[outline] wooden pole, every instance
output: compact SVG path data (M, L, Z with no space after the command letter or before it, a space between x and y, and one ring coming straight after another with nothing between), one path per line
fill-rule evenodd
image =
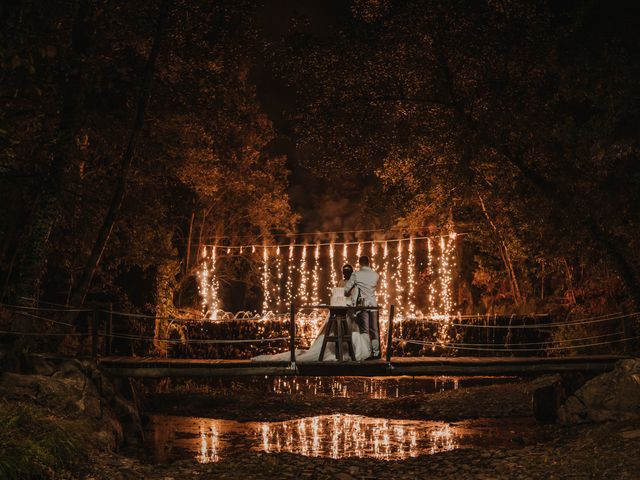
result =
M107 354L110 355L112 354L113 331L113 305L111 302L109 305L109 318L108 322L109 328L109 332L107 350Z
M395 310L395 305L390 305L389 316L387 335L387 346L385 354L387 363L391 363L392 351L393 325L393 321Z
M98 355L98 317L97 319L98 313L98 309L94 305L91 320L91 335L92 339L91 346L91 354L93 359L96 359Z
M291 367L295 369L295 360L296 362L295 353L295 337L296 333L295 304L291 302L290 309L290 324L289 328L290 338L290 359Z

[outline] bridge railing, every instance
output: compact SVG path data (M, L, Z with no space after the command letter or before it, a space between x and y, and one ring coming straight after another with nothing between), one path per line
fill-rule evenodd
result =
M0 309L24 316L46 328L27 332L17 332L0 327L0 335L20 335L53 338L75 338L92 356L117 354L126 355L147 355L155 350L180 356L200 351L209 352L204 358L234 358L252 356L261 353L273 353L289 351L289 360L293 365L296 360L296 348L311 337L307 324L299 322L300 307L292 305L287 315L275 315L268 319L258 316L204 322L201 318L160 317L105 308L72 309L62 306L31 307L27 306L0 304ZM624 314L618 313L567 321L517 322L513 316L507 325L487 321L488 317L470 317L454 316L443 318L421 317L395 319L392 305L382 334L386 340L385 357L388 362L393 354L496 356L505 355L545 355L599 348L623 348L630 354L631 344L640 338L632 333L631 322L640 316L637 312ZM589 333L560 338L550 334L559 329ZM80 323L72 324L64 321L64 314L71 311L80 315ZM158 333L157 326L169 326L170 336L166 331ZM319 315L313 322L321 322L323 317ZM619 326L615 331L611 324Z

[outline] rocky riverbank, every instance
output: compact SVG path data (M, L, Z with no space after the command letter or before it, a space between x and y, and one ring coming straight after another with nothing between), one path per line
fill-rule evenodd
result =
M158 465L147 458L141 443L136 444L137 411L108 379L104 379L89 361L40 359L31 363L31 371L18 374L4 372L0 381L0 391L5 407L15 404L28 404L47 418L61 421L61 427L73 429L85 443L82 450L86 456L46 471L45 478L106 480L208 478L312 478L345 480L363 478L534 478L636 478L640 467L640 418L629 416L627 411L623 420L597 424L588 422L589 416L580 416L581 423L566 425L555 424L537 425L535 431L513 432L508 446L459 449L395 461L385 461L368 458L335 459L279 453L262 453L246 450L212 463L200 464L193 458ZM149 412L172 415L196 416L243 421L277 421L336 412L385 418L437 420L452 422L474 418L504 418L506 424L514 417L532 417L532 393L542 385L549 385L553 377L533 380L384 399L340 398L241 391L233 395L220 395L213 390L194 393L184 390L152 395L147 399L146 408ZM627 392L637 372L628 365L606 377L589 383L575 393L582 401L591 398L607 405L616 405L613 384L623 384ZM606 395L594 393L595 385L602 385L610 392ZM126 436L130 444L125 450L118 452ZM624 382L615 381L625 371Z

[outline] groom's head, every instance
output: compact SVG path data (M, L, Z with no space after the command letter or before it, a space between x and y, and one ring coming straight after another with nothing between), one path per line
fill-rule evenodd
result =
M368 267L369 265L369 260L368 256L360 256L359 259L359 264L361 267L366 266Z

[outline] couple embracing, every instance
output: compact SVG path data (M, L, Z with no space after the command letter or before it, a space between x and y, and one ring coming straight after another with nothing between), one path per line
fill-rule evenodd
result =
M350 264L344 265L342 270L343 278L339 286L344 288L347 306L377 307L376 292L379 276L370 266L369 257L361 256L358 261L360 267L356 272ZM349 315L348 321L355 357L359 361L380 358L380 345L377 310L356 310L354 315ZM296 350L296 362L314 362L319 360L323 342L328 326L328 316L320 329L319 334L313 341L308 350ZM273 361L287 361L291 355L288 351L280 354L253 357L252 361L260 362ZM336 361L335 344L327 343L323 356L322 361ZM350 359L344 348L345 356L344 360Z

